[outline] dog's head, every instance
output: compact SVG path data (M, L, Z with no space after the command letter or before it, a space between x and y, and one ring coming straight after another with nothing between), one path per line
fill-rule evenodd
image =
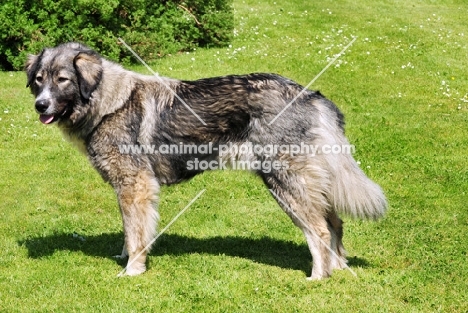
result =
M36 110L40 115L40 121L45 124L49 124L58 121L69 119L72 121L78 119L78 113L83 111L83 107L87 105L93 93L99 85L102 77L102 59L98 54L82 44L76 43L68 43L52 48L46 48L38 55L30 55L25 65L25 70L27 74L27 85L36 98L35 103Z

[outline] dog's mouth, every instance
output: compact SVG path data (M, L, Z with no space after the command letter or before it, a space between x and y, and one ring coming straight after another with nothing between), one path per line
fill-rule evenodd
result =
M57 120L56 116L54 115L40 114L40 118L39 116L40 121L44 124L50 124Z
M68 109L68 105L65 105L63 111L59 113L53 114L40 114L39 119L43 124L51 124L57 121L62 117L67 114Z

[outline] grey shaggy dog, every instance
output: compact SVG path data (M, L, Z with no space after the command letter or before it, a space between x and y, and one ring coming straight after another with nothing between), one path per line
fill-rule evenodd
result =
M123 221L125 243L121 257L128 257L126 275L138 275L146 270L147 247L154 239L159 216L156 210L160 185L177 183L188 179L204 170L186 166L195 160L240 160L252 162L277 161L277 166L268 170L256 169L282 209L303 232L313 258L311 280L329 277L334 269L346 268L345 251L342 242L342 221L337 214L345 214L353 217L375 219L385 214L387 203L381 188L367 177L358 166L350 153L293 153L286 151L271 153L257 150L247 153L231 150L225 155L214 150L208 154L123 153L121 147L127 145L151 145L155 147L184 144L199 145L211 144L216 148L224 144L281 145L304 144L319 147L349 145L344 133L343 115L335 105L318 92L306 90L296 83L278 75L261 73L239 76L229 76L188 81L142 75L126 70L79 43L67 43L54 48L46 48L38 55L30 55L25 66L29 86L35 98L35 108L44 124L56 123L65 136L83 152L97 171L115 189Z

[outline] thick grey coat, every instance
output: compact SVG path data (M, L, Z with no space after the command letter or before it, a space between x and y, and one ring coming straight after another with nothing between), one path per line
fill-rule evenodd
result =
M156 207L159 185L176 183L190 178L204 170L186 166L194 161L233 160L256 163L277 161L284 166L267 171L260 169L256 170L283 209L304 233L313 258L312 280L330 276L332 270L346 267L345 251L342 242L342 223L339 213L361 218L378 218L384 214L387 205L382 189L363 174L350 153L321 153L317 154L280 152L273 154L258 152L245 153L233 152L222 155L218 151L208 154L123 153L122 146L156 146L185 144L221 146L226 144L283 145L345 146L349 144L345 137L343 116L337 107L318 92L306 90L295 82L274 74L256 74L211 78L194 81L181 81L167 78L137 74L105 59L85 46L75 43L67 43L54 48L45 49L38 55L30 56L25 66L29 86L36 98L35 107L43 123L50 124L56 122L65 136L87 155L91 163L106 181L115 189L123 220L125 244L121 257L129 256L126 273L134 276L145 271L147 248L154 239L158 217Z

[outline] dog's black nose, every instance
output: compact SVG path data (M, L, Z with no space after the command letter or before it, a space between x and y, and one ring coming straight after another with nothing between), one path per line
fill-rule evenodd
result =
M45 113L47 110L50 104L49 105L49 100L45 99L40 99L42 100L37 100L35 103L35 107L38 113Z

